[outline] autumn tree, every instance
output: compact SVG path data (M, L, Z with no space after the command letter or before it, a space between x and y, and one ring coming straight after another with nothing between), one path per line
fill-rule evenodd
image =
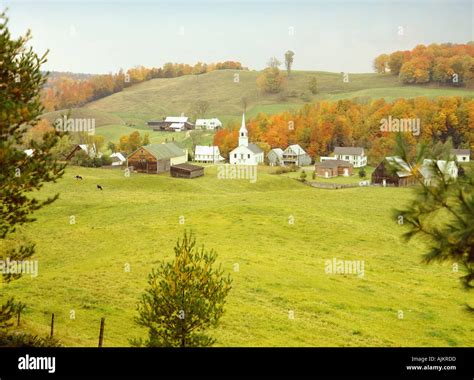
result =
M387 70L389 66L388 64L389 60L389 56L386 54L382 54L375 58L375 59L373 64L375 72L380 73L386 73Z
M218 255L212 250L206 250L204 246L198 247L194 235L185 231L183 238L178 240L174 249L174 260L170 262L162 261L151 273L148 278L148 287L137 307L139 315L136 321L139 325L148 329L148 338L145 342L135 341L133 345L144 345L148 347L206 347L214 344L216 340L206 334L206 330L217 325L224 312L224 307L226 298L231 289L231 279L229 275L225 276L221 267L214 267Z
M278 93L282 90L285 83L285 79L278 67L269 67L264 70L257 79L257 85L260 90L266 93Z

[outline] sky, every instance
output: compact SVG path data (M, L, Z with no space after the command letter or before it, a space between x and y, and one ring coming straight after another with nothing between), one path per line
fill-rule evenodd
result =
M65 1L0 0L0 10L8 6L9 25L13 35L18 36L30 28L34 36L31 44L38 54L49 49L48 61L43 69L95 74L113 72L139 65L158 67L167 62L190 63L232 60L239 61L245 66L257 70L264 68L269 58L274 56L283 61L285 51L294 50L294 69L357 73L372 72L372 61L378 54L411 49L418 44L443 43L465 43L474 39L474 0L449 0L437 1L419 0L391 1L325 0L278 0L242 1L194 0L171 1L167 0Z

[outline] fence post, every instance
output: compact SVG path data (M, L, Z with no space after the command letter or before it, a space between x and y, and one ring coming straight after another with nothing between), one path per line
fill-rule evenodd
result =
M102 317L101 320L100 329L99 338L99 342L98 346L99 348L102 347L103 343L103 336L104 332L105 318Z
M20 324L20 322L21 310L18 310L17 321L17 326L21 325Z
M51 339L53 337L54 333L54 313L52 313L51 324L51 334L50 332Z

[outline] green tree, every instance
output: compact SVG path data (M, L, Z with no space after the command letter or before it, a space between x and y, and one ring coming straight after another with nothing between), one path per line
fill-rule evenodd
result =
M461 281L466 290L472 290L474 278L474 170L466 171L465 175L454 180L438 167L436 160L440 159L448 161L455 159L450 154L451 146L450 142L429 147L423 143L418 146L416 157L410 160L408 144L398 135L397 140L397 154L411 167L411 173L419 184L415 189L415 199L406 207L395 211L394 216L399 224L407 226L408 230L404 235L405 240L409 240L415 237L422 237L429 247L427 252L423 257L424 263L450 261L464 271ZM428 170L433 176L428 184L420 171L424 158L432 158ZM468 305L468 309L473 312L474 308Z
M294 52L290 50L288 50L285 54L285 65L287 72L288 76L290 76L293 63L294 59Z
M312 77L310 80L309 85L308 87L310 91L313 95L317 94L318 90L317 78L316 77Z
M364 168L361 168L358 173L359 177L361 178L365 178L366 176L366 172Z
M214 250L206 251L204 247L198 248L193 234L185 232L182 240L178 240L174 249L176 258L170 262L161 262L157 268L153 270L148 279L149 286L138 305L139 316L135 321L141 326L148 328L149 335L147 342L135 341L134 345L145 345L151 347L201 347L210 346L216 341L204 333L207 328L216 326L224 311L225 300L231 288L231 280L229 275L225 277L221 268L213 269L217 256Z
M307 175L305 171L306 170L302 170L300 175L300 179L303 183L304 182L306 181Z
M0 257L4 258L8 257L11 261L23 261L31 258L35 251L35 244L22 242L15 232L17 227L34 221L31 214L56 200L60 194L41 200L34 197L33 193L41 188L45 183L54 182L63 175L65 166L57 162L54 150L62 134L54 130L45 133L40 141L30 140L29 145L35 152L29 160L21 148L27 130L35 126L44 110L40 97L40 93L46 81L46 77L41 73L41 66L46 60L46 54L40 57L28 45L31 38L31 32L12 40L8 27L8 19L3 12L0 16L0 104L0 196L1 203L0 214ZM7 330L11 325L10 321L16 309L14 301L10 300L0 308L0 345L16 345L19 339L12 341ZM2 276L3 281L8 283L21 277L21 274L4 274Z
M142 145L149 145L150 143L149 133L147 132L145 132L144 135L142 142Z

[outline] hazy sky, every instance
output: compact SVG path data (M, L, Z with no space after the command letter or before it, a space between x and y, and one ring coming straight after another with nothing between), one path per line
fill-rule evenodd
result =
M38 53L50 49L49 60L44 69L90 73L104 73L137 65L160 66L169 61L187 63L236 60L253 69L263 69L269 57L275 56L282 60L284 52L289 49L295 52L294 69L342 72L371 72L373 58L381 53L402 49L410 49L419 44L450 42L463 43L474 39L473 18L473 0L415 1L350 1L247 1L151 1L46 1L0 0L0 6L9 8L10 26L15 36L31 28L34 38L33 45Z

